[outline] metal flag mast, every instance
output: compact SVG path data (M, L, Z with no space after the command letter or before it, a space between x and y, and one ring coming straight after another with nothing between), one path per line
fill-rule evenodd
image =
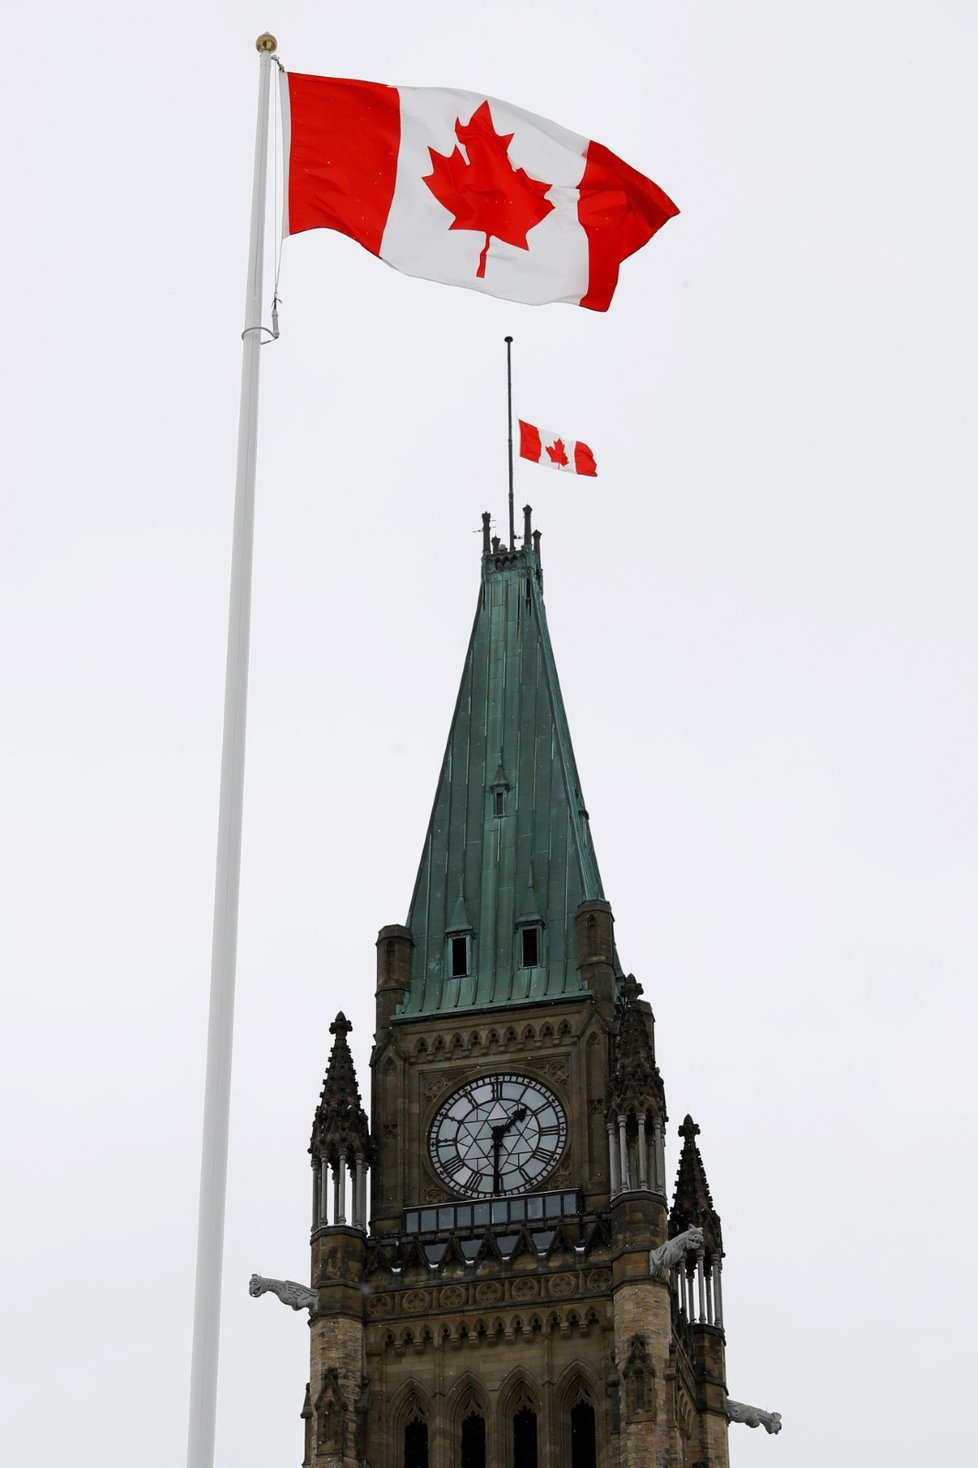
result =
M508 501L509 519L509 542L510 552L515 549L514 485L513 441L511 349L513 340L512 336L507 335L504 339L506 344L507 360L507 396L508 418L508 475L509 497Z
M262 304L270 74L277 41L267 32L255 42L261 58L243 349L230 591L209 1014L199 1205L187 1468L213 1468L227 1168L234 995L237 940L253 542L259 366L262 331Z

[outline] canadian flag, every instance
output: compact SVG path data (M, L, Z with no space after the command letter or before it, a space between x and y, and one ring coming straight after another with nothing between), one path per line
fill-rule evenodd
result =
M621 262L645 243L678 209L660 188L606 148L545 119L498 100L461 90L410 88L289 73L282 76L286 178L285 236L322 226L345 233L398 271L528 304L564 302L605 311L613 297Z
M574 441L531 425L523 420L518 420L520 435L520 456L540 464L580 475L597 477L596 461L588 445L580 441Z

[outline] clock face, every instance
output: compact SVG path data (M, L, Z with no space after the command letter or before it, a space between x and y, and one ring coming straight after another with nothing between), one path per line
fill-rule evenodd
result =
M431 1162L441 1179L454 1191L466 1197L490 1196L523 1192L542 1182L556 1166L566 1140L566 1117L558 1098L539 1081L516 1074L498 1074L470 1081L452 1093L439 1108L431 1124L428 1143Z

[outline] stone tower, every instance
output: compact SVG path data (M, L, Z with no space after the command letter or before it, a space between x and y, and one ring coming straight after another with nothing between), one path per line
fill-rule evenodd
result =
M379 932L370 1126L362 1106L342 1013L331 1027L334 1040L312 1134L313 1206L311 1289L280 1281L252 1281L310 1313L311 1367L304 1408L305 1468L727 1468L727 1420L742 1420L726 1393L721 1284L722 1239L690 1116L680 1130L684 1141L671 1209L667 1173L665 1092L656 1059L652 1010L616 952L612 909L603 891L552 653L543 602L540 542L525 510L523 546L511 549L491 540L484 516L482 575L476 616L407 922Z

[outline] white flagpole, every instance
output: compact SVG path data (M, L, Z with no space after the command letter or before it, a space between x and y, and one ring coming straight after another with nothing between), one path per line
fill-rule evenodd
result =
M207 1055L199 1205L194 1320L187 1463L188 1468L213 1468L227 1168L234 993L238 917L256 462L270 73L277 40L267 33L255 42L260 55L259 95L244 332L231 573Z

